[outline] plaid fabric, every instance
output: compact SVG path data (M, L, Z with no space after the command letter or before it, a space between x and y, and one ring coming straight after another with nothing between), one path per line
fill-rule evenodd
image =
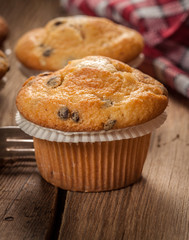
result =
M118 23L134 28L143 35L145 42L144 55L145 53L145 61L141 68L145 72L152 75L168 86L176 90L180 93L189 98L189 0L111 0L61 0L62 7L70 14L84 14L94 16L107 17Z

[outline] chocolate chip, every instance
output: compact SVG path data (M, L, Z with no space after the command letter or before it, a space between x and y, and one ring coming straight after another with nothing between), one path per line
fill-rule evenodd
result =
M108 120L104 125L104 130L107 130L105 131L112 129L116 122L116 120Z
M56 26L58 26L64 23L62 21L58 21L53 24Z
M44 44L42 43L38 46L40 47L44 47Z
M48 80L46 84L47 84L47 86L54 88L55 88L61 85L62 82L60 77L56 76L51 77L49 80Z
M70 112L68 108L66 107L68 106L64 106L60 108L58 112L59 119L60 118L64 120L67 120L70 116Z
M74 111L73 113L72 111L71 118L74 122L79 122L80 118L79 117L79 113L77 111Z
M53 50L49 48L47 49L43 52L43 56L45 57L49 57L51 54Z
M104 102L103 107L108 108L106 107L110 107L114 104L113 103L110 99L103 99L102 101Z

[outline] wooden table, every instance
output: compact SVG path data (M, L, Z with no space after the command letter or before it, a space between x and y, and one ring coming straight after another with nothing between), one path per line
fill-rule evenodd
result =
M127 188L114 191L98 193L82 193L66 191L58 189L45 182L40 176L34 159L18 159L14 161L1 161L0 168L0 240L19 239L72 239L97 239L101 240L105 239L149 240L189 240L189 234L189 119L189 100L170 90L170 96L169 105L167 110L168 116L166 123L153 134L149 153L144 167L141 181ZM18 69L13 49L17 39L24 33L30 29L44 25L50 19L64 14L60 9L58 0L34 0L30 1L0 0L0 14L7 19L10 30L10 34L4 45L4 49L13 50L9 57L11 69L7 75L7 80L5 84L0 90L0 126L16 125L15 120L16 107L15 100L18 91L26 79Z

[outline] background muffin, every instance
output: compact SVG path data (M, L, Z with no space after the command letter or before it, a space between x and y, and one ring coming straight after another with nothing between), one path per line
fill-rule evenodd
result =
M3 41L4 41L8 34L8 25L6 21L3 17L0 16L0 45L1 45Z
M0 81L1 79L6 73L9 69L9 65L8 60L6 56L3 52L3 51L0 50ZM0 16L0 43L0 47L2 47L1 45L2 45L8 34L8 25L6 21L3 17Z
M32 30L23 35L18 41L15 48L15 52L18 59L23 65L29 68L37 70L50 70L54 71L60 69L66 65L69 60L76 59L91 55L100 55L110 57L124 62L128 62L136 58L141 52L143 48L143 38L139 33L132 29L116 24L109 20L104 18L91 17L87 16L74 16L72 17L62 17L51 20L45 27Z
M2 78L9 69L9 65L8 60L5 54L0 50L0 80Z

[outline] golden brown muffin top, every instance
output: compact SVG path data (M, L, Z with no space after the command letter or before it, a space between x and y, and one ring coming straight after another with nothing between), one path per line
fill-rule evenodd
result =
M103 18L84 16L74 16L72 17L62 17L51 20L45 27L32 30L23 35L18 41L15 48L15 52L18 59L22 64L29 68L37 70L44 70L55 71L64 67L71 59L79 59L86 56L95 55L100 55L110 57L125 62L132 60L137 57L143 48L143 39L141 35L134 30L114 23L110 20Z
M46 127L66 131L90 131L116 129L140 124L152 119L162 113L166 107L168 102L167 91L163 85L151 77L121 62L106 57L96 56L91 56L78 60L70 61L68 65L63 69L53 73L48 72L31 77L27 80L18 94L16 102L18 110L25 118L34 123Z

